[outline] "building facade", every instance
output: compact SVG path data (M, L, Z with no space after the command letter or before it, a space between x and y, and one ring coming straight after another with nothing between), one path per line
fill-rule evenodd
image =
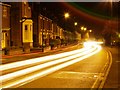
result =
M11 46L13 51L13 48L22 49L23 49L24 52L28 52L31 50L29 49L33 47L33 22L31 18L31 8L29 6L28 2L13 2L9 3L11 4L11 33L10 31L11 35Z
M5 53L5 50L10 47L10 28L11 30L10 23L10 10L11 6L7 4L1 3L2 7L2 37L1 42L2 50L3 52L1 53Z
M2 38L1 42L2 46L2 50L5 50L6 53L6 51L9 52L4 54L13 54L26 53L31 52L29 51L35 48L35 47L42 48L50 47L51 45L51 40L53 40L55 44L56 42L60 42L61 39L68 40L74 35L72 34L68 31L63 30L63 29L50 19L40 14L39 10L39 6L31 3L26 2L28 1L24 2L8 2L8 4L2 4Z
M39 13L38 17L37 19L34 15L33 22L34 20L33 28L34 26L34 31L33 29L34 33L34 38L33 36L34 40L33 42L34 46L35 47L42 48L42 47L46 48L44 47L50 47L50 41L51 39L55 39L59 37L59 39L60 39L64 38L64 34L63 31L65 31L50 19L40 14Z
M39 39L38 37L39 41L38 39L39 45L40 46L49 46L49 39L54 37L53 36L52 33L53 35L52 28L52 20L48 18L41 15L39 15L38 18L38 35Z

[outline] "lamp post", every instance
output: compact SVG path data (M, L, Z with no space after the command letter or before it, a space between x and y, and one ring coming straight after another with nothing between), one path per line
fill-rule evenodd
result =
M81 38L83 42L83 32L84 26L82 26L80 27L81 31Z
M87 28L83 26L80 27L80 28L82 32L81 35L82 33L82 39L85 39Z
M87 31L88 33L88 38L91 39L92 37L92 33L93 31L91 29Z
M75 30L76 31L77 31L77 27L78 23L76 22L74 22ZM77 37L76 41L77 39L77 43L79 41ZM77 33L77 35L78 35L78 34Z
M70 15L67 11L65 14L64 12L64 18L67 19L71 16ZM68 36L66 32L66 38L64 39L67 39L68 42ZM65 29L67 29L66 26L66 22L65 25Z
M77 30L77 27L78 23L76 22L74 22L75 30Z
M64 12L64 18L67 19L71 16L70 15L67 11L65 14ZM66 22L65 24L65 29L66 27Z
M113 9L112 0L110 0L110 9L111 7L110 12L110 16L111 18L110 23L111 25L109 26L112 26L112 22L113 11L112 7ZM111 40L110 44L112 45L112 33L110 36L110 42ZM111 28L111 33L112 31L112 27Z

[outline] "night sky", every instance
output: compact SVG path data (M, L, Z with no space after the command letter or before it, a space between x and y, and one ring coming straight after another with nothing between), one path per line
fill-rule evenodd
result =
M91 29L95 31L93 32L100 33L104 30L106 23L106 21L110 20L112 16L112 19L114 19L118 18L118 3L112 3L112 9L111 8L111 7L110 3L104 2L68 2L70 3L66 2L63 3L59 2L37 2L38 6L39 5L41 9L40 8L40 13L46 16L54 21L60 26L64 28L65 26L66 25L69 29L71 32L74 28L74 24L72 23L77 22L78 22L78 26L81 27L79 26L84 26L88 28L89 29ZM64 14L65 12L69 12L70 16L70 18L66 20L64 18ZM111 13L111 9L112 11L112 15Z

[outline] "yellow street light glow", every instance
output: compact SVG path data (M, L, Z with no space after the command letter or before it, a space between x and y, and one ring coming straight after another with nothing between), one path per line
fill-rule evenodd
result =
M89 30L89 32L92 32L92 30Z
M85 27L81 27L81 30L85 29L83 28Z
M88 28L84 28L84 31L88 30L86 29Z
M69 16L69 13L65 13L64 16L65 18L69 18L70 14Z
M75 22L74 25L77 26L77 22Z

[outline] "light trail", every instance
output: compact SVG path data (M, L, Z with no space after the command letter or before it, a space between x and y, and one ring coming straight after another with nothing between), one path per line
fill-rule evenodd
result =
M87 58L97 53L101 50L101 47L97 45L96 44L97 49L94 51L81 57L77 58L72 60L59 65L53 67L42 71L36 74L25 78L20 80L13 83L11 83L6 86L3 87L6 88L21 84L22 83L26 84L24 83L26 82L27 83L31 81L44 76L54 72L58 70L73 64L85 59L86 58Z
M58 70L73 64L85 59L86 58L87 58L95 54L101 50L101 46L98 45L94 43L95 44L90 44L90 41L89 44L86 45L85 48L78 50L76 50L69 52L62 53L58 55L59 54L49 56L45 56L47 57L49 57L45 59L49 61L49 62L46 62L42 64L35 66L25 69L14 72L1 76L0 79L3 83L15 78L16 77L24 76L24 75L28 74L29 76L24 78L25 79L16 80L13 82L7 83L9 84L5 84L2 86L0 86L1 89L1 87L3 88L7 88L23 83L31 81L40 77L42 77ZM51 66L53 67L46 69L45 69L36 74L34 74L30 76L29 74L30 73L31 73L38 70ZM49 60L50 59L55 61L50 61ZM11 63L10 65L12 64L16 64L16 63ZM67 55L63 55L65 54L67 53ZM50 56L54 56L53 58ZM7 65L9 66L9 64L5 64ZM38 60L40 59L38 58L37 58ZM34 61L34 59L31 60ZM18 65L19 62L17 62ZM40 57L43 58L44 58L44 57ZM26 62L28 61L27 59ZM55 58L56 60L54 60ZM42 61L44 61L43 59ZM25 63L24 65L26 65ZM68 57L65 57L66 56Z
M65 61L73 59L79 57L83 55L88 54L96 49L97 48L93 48L90 50L88 50L82 53L78 53L72 56L69 56L65 58L60 59L53 61L42 64L29 68L21 70L8 74L4 75L0 77L0 81L1 79L3 83L4 82L13 78L23 75L33 72L37 70L39 70L47 67L50 66L63 62L65 62Z
M46 61L49 61L55 59L60 58L74 54L82 52L86 50L91 49L91 47L87 47L80 49L68 52L66 52L58 54L46 56L38 58L30 59L22 61L16 62L11 63L2 65L0 67L0 71L1 71L5 70L19 67L32 64L38 63Z

